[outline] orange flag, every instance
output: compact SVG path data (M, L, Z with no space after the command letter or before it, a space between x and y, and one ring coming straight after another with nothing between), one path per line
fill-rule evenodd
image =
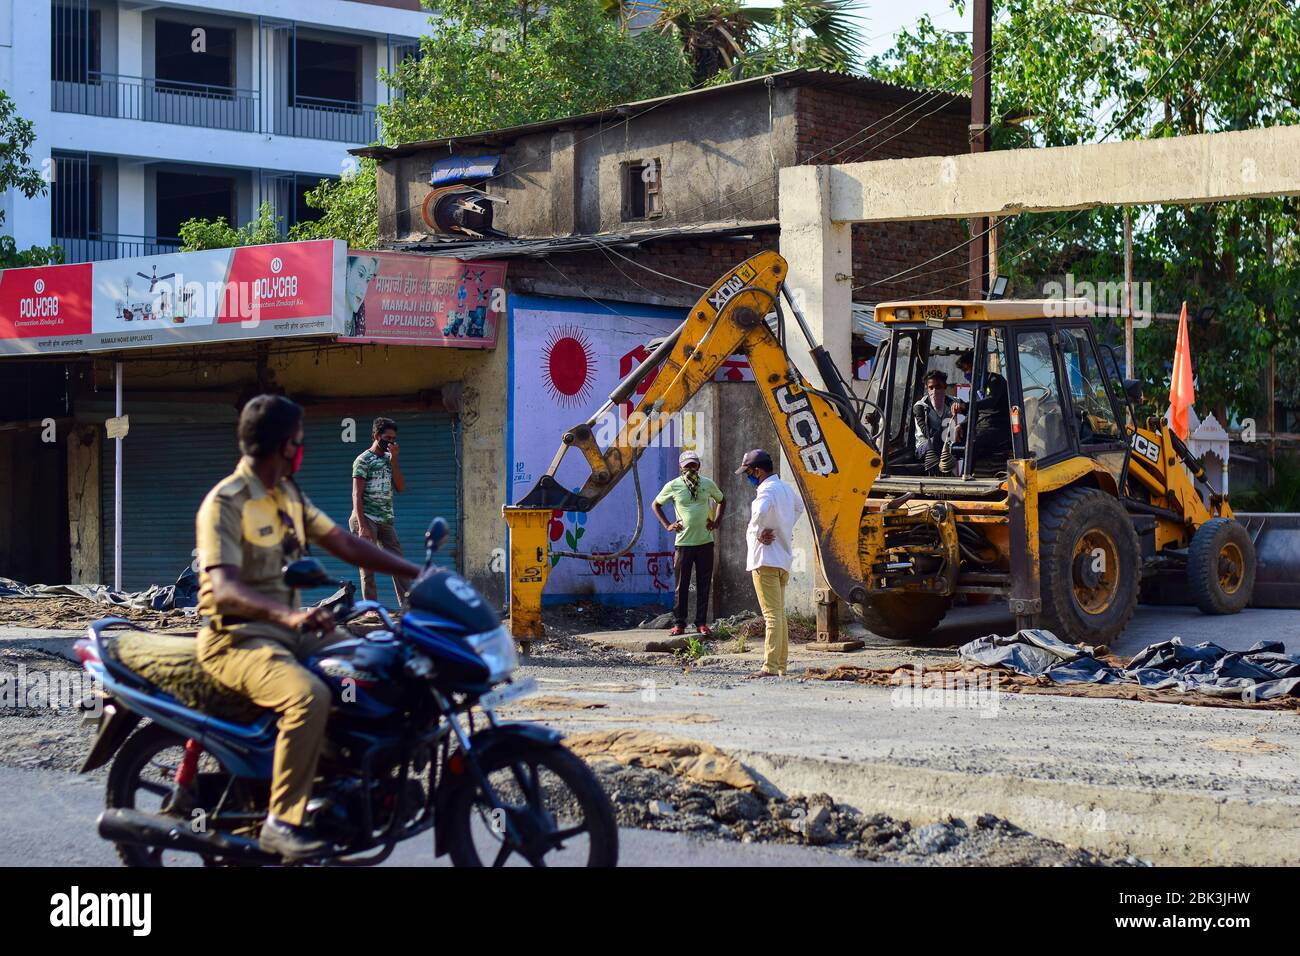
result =
M1170 404L1170 423L1176 435L1185 442L1188 438L1189 430L1188 411L1194 403L1194 390L1190 349L1187 321L1187 305L1184 300L1181 312L1171 379L1169 398Z

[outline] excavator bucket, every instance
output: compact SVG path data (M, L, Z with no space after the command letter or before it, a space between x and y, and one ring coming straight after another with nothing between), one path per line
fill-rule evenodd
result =
M550 570L550 561L547 550L548 528L552 513L551 509L540 509L505 506L503 512L509 529L510 559L510 615L509 626L512 634L527 650L530 642L544 638L541 610L542 593Z
M1255 545L1257 565L1252 607L1300 608L1300 513L1237 513L1233 516L1245 526Z

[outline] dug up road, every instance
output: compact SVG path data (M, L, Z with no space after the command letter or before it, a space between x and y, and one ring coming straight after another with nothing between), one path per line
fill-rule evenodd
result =
M643 648L664 633L637 628L635 611L615 620L579 610L551 620L551 638L535 645L522 670L539 683L537 693L506 707L503 717L543 722L564 732L600 773L625 828L628 863L1016 865L1300 864L1300 712L1014 693L948 694L816 679L813 672L842 664L865 668L934 668L954 664L960 643L1009 625L993 608L956 610L924 647L901 647L857 629L867 648L841 655L794 643L786 678L746 680L760 662L761 636L740 652L733 637L710 642L697 660ZM66 711L0 711L0 773L22 788L7 788L5 818L53 821L50 793L63 794L69 820L91 837L102 780L73 774L89 742L79 717ZM1114 652L1124 656L1172 635L1241 650L1262 639L1282 640L1291 654L1300 651L1300 612L1252 610L1230 618L1205 618L1193 609L1143 606ZM11 604L0 624L0 672L66 668L77 629L103 609L61 607L53 627ZM91 863L99 848L77 839L58 863ZM155 621L143 620L183 630L180 618Z

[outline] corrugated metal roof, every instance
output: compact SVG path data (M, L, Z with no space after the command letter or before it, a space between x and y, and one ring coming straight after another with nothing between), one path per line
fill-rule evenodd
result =
M873 95L888 98L912 97L919 93L933 94L936 101L968 112L969 97L891 84L873 78L819 69L794 69L757 77L689 90L685 92L613 106L603 110L459 136L388 146L368 146L349 150L351 154L385 160L440 147L451 149L469 145L503 145L528 134L565 126L580 126L610 120L623 120L673 101L712 97L763 84L785 87L810 86L852 91L861 95Z
M436 235L426 235L419 239L385 242L380 248L384 250L422 253L433 256L467 259L492 259L530 256L538 257L559 253L577 252L604 246L626 247L657 240L698 236L740 235L761 230L778 228L777 220L747 221L732 220L704 224L552 238L525 239L521 238L476 240Z
M854 332L872 345L878 346L888 339L890 327L874 320L874 304L854 303L852 307ZM972 332L956 329L931 329L931 349L964 349L971 348L973 344Z

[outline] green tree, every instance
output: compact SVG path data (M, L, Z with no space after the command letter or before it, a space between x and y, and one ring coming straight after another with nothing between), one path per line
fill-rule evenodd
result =
M456 136L481 130L506 127L601 109L613 105L680 91L688 82L687 67L676 40L653 32L629 33L602 15L598 0L441 0L435 30L421 38L421 57L406 59L386 78L399 96L381 110L385 142L394 143Z
M305 200L308 206L323 211L319 219L296 224L290 231L290 238L295 240L341 238L347 240L349 247L359 249L374 248L378 241L378 208L376 190L376 163L372 159L362 158L354 171L350 171L338 180L326 179L306 194Z
M46 192L48 184L39 170L32 166L30 152L35 136L33 125L18 115L13 100L0 90L0 194L13 188L29 199ZM25 250L20 250L11 236L0 236L0 268L8 268L62 263L63 259L62 249L56 246L33 246ZM0 227L4 225L5 212L0 208Z
M274 210L270 201L264 201L260 205L254 218L242 227L237 228L229 224L223 216L215 220L189 219L179 227L179 237L182 242L181 251L195 251L274 243L282 240L279 225L282 220L274 215Z
M1032 148L1109 140L1152 138L1297 123L1300 106L1300 8L1280 0L1176 0L1158 5L1139 0L1005 0L995 5L993 80L994 148ZM1263 420L1262 372L1275 345L1283 368L1300 362L1300 315L1293 301L1300 284L1300 237L1294 227L1299 206L1294 196L1198 206L1134 208L1134 280L1150 281L1156 310L1176 312L1185 299L1193 316L1209 305L1214 317L1193 324L1190 334L1197 369L1199 409ZM1003 228L998 267L1012 276L1014 292L1030 294L1043 278L1072 272L1077 281L1116 281L1123 278L1121 209L1098 209L1084 212L1011 217ZM967 39L939 30L926 18L900 36L891 52L868 63L869 73L908 86L964 92L969 89L971 54ZM1167 387L1177 324L1158 321L1136 333L1139 373L1153 396ZM1122 321L1099 322L1110 341L1118 341Z

